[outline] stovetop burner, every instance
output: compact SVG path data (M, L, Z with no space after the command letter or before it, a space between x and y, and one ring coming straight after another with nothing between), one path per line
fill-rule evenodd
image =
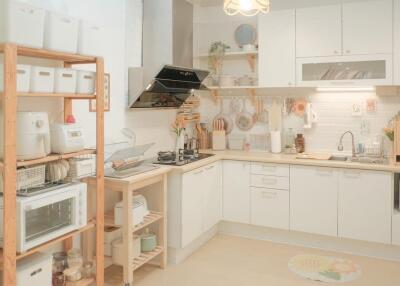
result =
M157 160L153 163L158 164L165 165L182 166L193 162L213 156L215 154L211 154L199 153L198 149L194 150L180 149L178 153L174 152L159 152L158 155Z

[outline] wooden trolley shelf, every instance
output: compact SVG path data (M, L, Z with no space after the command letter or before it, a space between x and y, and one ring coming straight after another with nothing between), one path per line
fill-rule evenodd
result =
M86 231L94 228L96 224L94 220L90 220L87 225L77 230L71 232L42 244L22 253L17 253L16 258L18 260L43 250L52 245L56 243L61 242L76 235ZM2 249L0 249L0 263L1 269L3 264Z
M150 214L144 217L144 221L140 224L133 227L132 232L136 232L160 220L163 218L163 214L160 212L151 211ZM111 213L105 214L105 226L120 227L122 227L119 225L115 225L114 222L114 215L111 211Z
M92 94L85 94L65 93L32 93L28 92L26 93L18 93L18 96L23 97L40 97L57 98L61 98L80 99L95 99L96 97L96 95Z
M160 246L157 246L153 251L144 253L142 252L139 257L135 258L134 259L133 266L133 270L135 270L139 268L153 259L159 255L164 251L164 248Z
M75 282L68 282L67 281L66 286L88 286L95 282L95 279L94 278L90 278L88 279L83 279L79 281Z

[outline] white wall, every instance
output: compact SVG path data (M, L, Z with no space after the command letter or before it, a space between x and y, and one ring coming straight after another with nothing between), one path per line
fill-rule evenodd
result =
M46 9L63 13L91 22L99 24L104 28L103 42L97 43L102 47L105 64L105 72L111 74L111 111L105 113L105 131L106 143L118 142L125 139L121 133L121 129L125 127L131 128L137 133L138 143L157 143L147 155L152 156L157 151L171 149L174 143L174 138L169 129L170 123L175 119L175 111L134 111L127 109L128 96L127 79L127 67L141 66L142 62L142 0L117 0L113 1L105 0L20 0L23 2ZM76 119L85 129L87 140L87 146L95 145L95 113L89 113L88 101L74 101L73 110ZM62 120L62 100L34 99L23 99L19 106L20 110L41 110L46 109L50 114L50 118L54 120ZM24 62L55 66L53 62L22 59ZM88 69L88 66L77 66L75 68Z

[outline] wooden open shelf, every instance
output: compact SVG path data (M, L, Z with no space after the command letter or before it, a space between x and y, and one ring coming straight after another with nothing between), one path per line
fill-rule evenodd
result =
M229 58L241 57L252 56L258 56L258 51L248 51L250 52L242 51L238 51L234 52L226 52L224 55L224 57ZM208 58L209 56L208 52L207 54L202 54L196 57L201 58Z
M88 279L83 279L76 282L66 282L66 286L88 286L95 282L95 279L94 278L90 278Z
M156 257L161 254L164 250L164 248L160 246L157 246L152 252L148 252L144 253L142 252L140 256L136 258L134 258L133 265L133 270L136 270Z
M164 215L160 212L151 211L150 214L144 217L144 221L140 224L135 226L132 231L136 232L162 219ZM114 216L113 212L111 212L105 214L105 226L117 227L121 227L121 225L115 225L114 222Z
M80 99L96 99L96 95L90 94L83 94L63 93L33 93L27 92L29 93L18 93L18 96L21 97L40 97L57 98L61 98Z
M17 253L16 258L18 260L33 254L41 251L56 243L61 242L76 235L86 231L90 229L92 229L96 226L95 220L90 220L87 225L77 230L71 232L42 244L22 253ZM0 249L0 267L2 270L3 264L3 251L1 247Z
M88 56L75 54L49 50L33 48L21 46L17 46L17 52L18 56L22 56L38 58L55 60L62 61L70 63L79 64L87 64L96 62L96 57L92 56Z

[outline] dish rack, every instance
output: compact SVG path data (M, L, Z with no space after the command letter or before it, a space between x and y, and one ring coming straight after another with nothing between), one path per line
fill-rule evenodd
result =
M16 190L18 191L36 187L40 186L45 184L45 166L44 164L42 165L37 165L37 166L21 168L17 170L17 175ZM3 176L0 176L0 191L3 192Z

